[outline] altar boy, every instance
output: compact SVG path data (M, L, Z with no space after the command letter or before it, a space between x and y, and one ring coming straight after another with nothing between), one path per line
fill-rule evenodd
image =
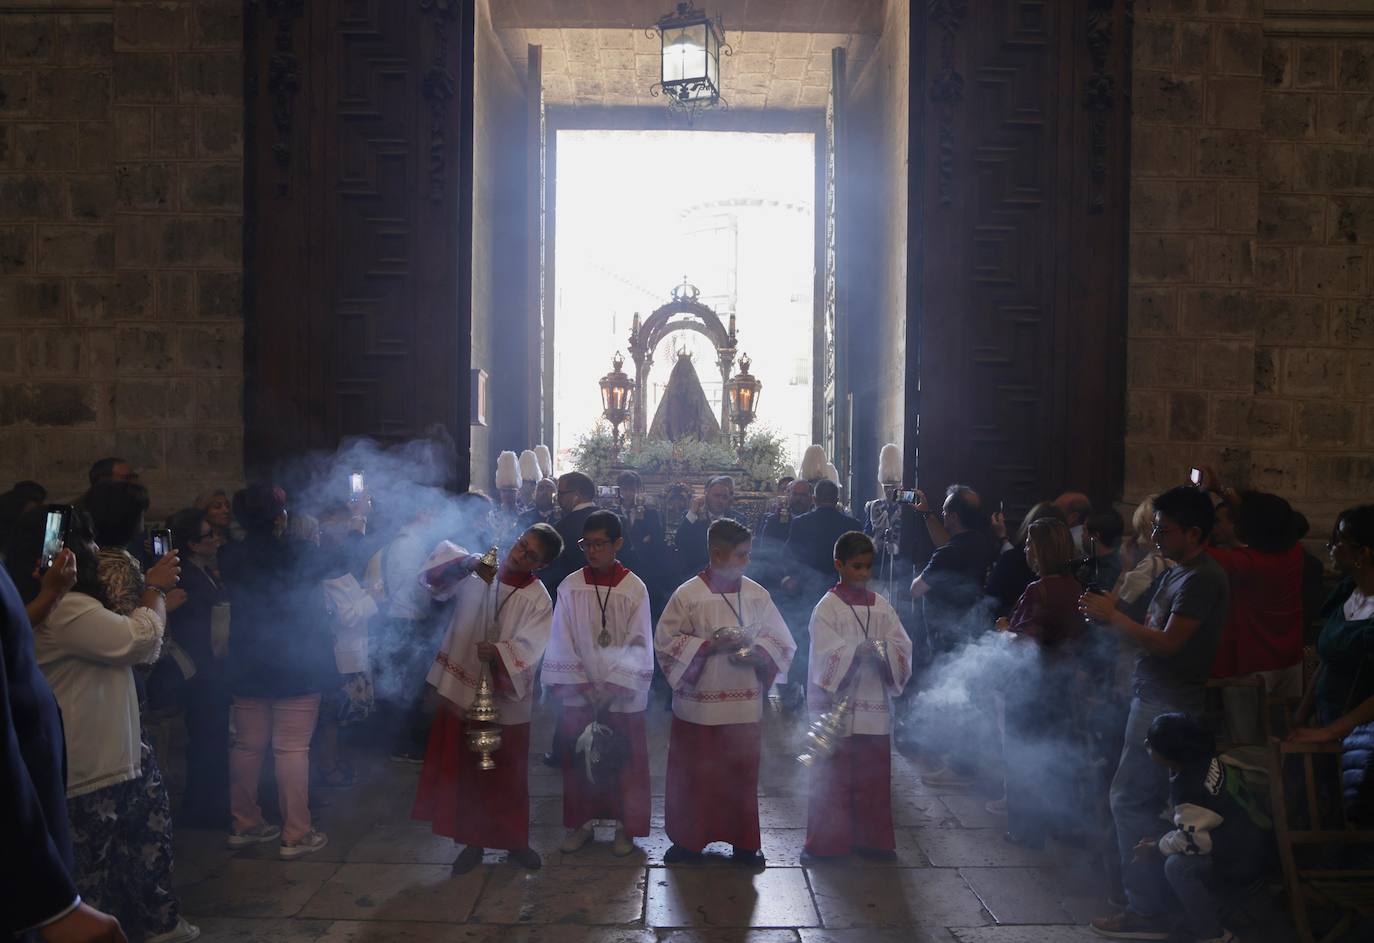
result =
M562 704L564 825L570 830L560 850L568 854L580 850L593 836L594 820L612 820L617 825L611 851L620 857L634 852L633 838L649 835L650 785L644 715L654 664L649 594L644 583L616 558L624 544L621 521L616 514L602 510L590 514L583 524L580 544L588 563L559 583L550 642L542 668L542 682ZM616 770L588 768L588 749L579 740L592 720L611 728L627 749Z
M815 606L810 623L810 661L807 704L813 721L848 697L840 744L831 756L817 759L811 769L807 837L803 855L805 861L854 853L883 860L896 856L891 810L890 779L892 703L910 679L912 644L890 602L868 589L875 556L874 542L862 532L843 533L834 546L834 565L840 579Z
M529 847L529 726L537 665L549 640L552 611L549 594L534 574L561 554L562 540L551 526L536 523L522 534L495 571L450 543L441 544L427 563L421 579L437 599L455 601L450 625L426 680L439 694L440 704L432 726L412 817L431 822L433 831L465 846L453 864L454 875L466 873L481 863L486 846L507 850L510 861L533 871L542 865L539 855ZM492 671L502 737L493 770L478 769L479 756L468 748L464 718L474 699L484 664Z
M757 797L763 699L776 676L787 671L796 646L767 591L743 575L750 561L751 531L733 520L723 519L712 522L707 535L708 567L675 591L657 625L655 645L660 665L673 691L673 719L670 737L666 789L666 832L673 844L663 859L670 864L693 859L709 842L731 843L735 860L745 866L762 867Z

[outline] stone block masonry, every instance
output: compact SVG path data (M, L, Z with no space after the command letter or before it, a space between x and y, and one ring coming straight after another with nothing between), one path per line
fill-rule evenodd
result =
M1179 483L1190 463L1214 462L1241 485L1280 491L1309 516L1315 536L1323 534L1340 508L1372 499L1369 469L1374 466L1374 406L1370 368L1374 359L1374 60L1374 17L1351 0L1329 0L1309 5L1339 16L1297 18L1274 12L1281 5L1254 3L1140 3L1136 7L1128 360L1127 500Z
M91 460L115 453L134 461L151 489L155 515L177 510L209 487L235 487L243 477L242 219L243 215L243 3L239 0L122 0L45 5L0 0L0 491L22 477L41 481L59 501L79 495Z

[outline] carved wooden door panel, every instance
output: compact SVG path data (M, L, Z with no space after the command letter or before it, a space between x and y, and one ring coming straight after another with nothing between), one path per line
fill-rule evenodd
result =
M250 465L260 468L309 448L333 448L344 436L364 435L391 442L420 436L435 422L446 428L466 455L470 305L472 3L440 0L262 0L250 8L249 182L248 447ZM453 481L466 480L461 459Z
M909 270L919 273L911 328L919 332L920 417L908 416L909 440L919 445L919 481L933 488L964 480L1018 510L1068 487L1108 499L1120 496L1124 314L1127 115L1120 76L1127 75L1125 0L1074 0L1068 3L991 0L974 5L955 0L936 0L914 15L912 94L924 97L913 131L912 203L923 237Z

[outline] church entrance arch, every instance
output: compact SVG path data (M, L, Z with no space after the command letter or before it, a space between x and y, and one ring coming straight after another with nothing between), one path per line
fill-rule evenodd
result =
M715 349L723 386L729 381L737 351L735 314L730 315L727 328L713 309L699 301L700 291L684 278L683 283L673 289L671 301L655 310L642 322L636 313L632 326L629 345L635 369L631 430L631 442L637 446L643 443L647 435L646 394L656 348L663 339L678 331L693 331L706 337ZM727 397L722 396L719 421L722 436L728 438L729 422Z

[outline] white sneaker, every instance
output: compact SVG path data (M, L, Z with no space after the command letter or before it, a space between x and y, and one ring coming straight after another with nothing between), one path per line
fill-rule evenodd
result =
M313 829L296 842L289 844L283 841L279 849L279 857L285 860L290 860L320 851L328 844L328 835Z
M560 847L561 852L570 854L581 850L593 837L593 829L590 822L568 833Z
M618 826L615 831L614 838L612 845L612 854L618 857L624 857L633 853L636 849L636 845L628 835L624 826Z
M201 934L200 928L186 921L184 917L179 917L177 924L174 928L163 933L145 937L145 943L188 943L198 938Z
M235 849L276 840L282 834L277 826L268 823L264 823L241 832L235 832L230 834L227 839L227 846Z

